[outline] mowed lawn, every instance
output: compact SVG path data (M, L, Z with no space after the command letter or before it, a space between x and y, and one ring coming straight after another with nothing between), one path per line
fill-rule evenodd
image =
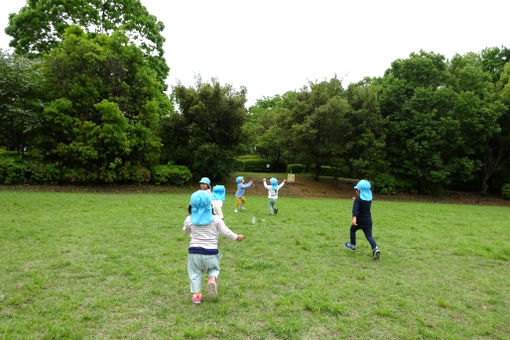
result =
M510 339L510 207L378 201L376 196L372 206L375 238L382 252L381 260L373 261L368 243L359 230L357 253L349 252L342 244L348 240L352 201L343 199L310 199L286 198L282 188L278 202L278 216L267 216L267 197L247 195L246 212L234 214L234 197L230 193L224 205L225 223L234 231L247 237L240 243L221 238L220 247L222 254L218 301L205 300L200 306L191 304L186 263L189 238L182 233L190 193L131 193L127 194L30 192L10 190L0 191L0 339L208 338L216 339Z

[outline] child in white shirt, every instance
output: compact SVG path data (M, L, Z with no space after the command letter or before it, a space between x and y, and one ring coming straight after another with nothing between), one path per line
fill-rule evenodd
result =
M218 294L217 287L217 280L220 270L219 264L221 255L218 249L218 234L230 239L235 240L240 242L244 239L244 235L237 235L228 228L219 216L213 216L211 204L211 195L202 189L192 194L190 199L191 215L186 218L184 222L183 232L191 237L190 245L188 249L188 272L193 303L198 304L202 303L201 282L203 273L207 272L209 278L207 284L208 295L212 298L216 298Z
M278 198L278 190L282 188L286 182L285 178L278 186L278 182L276 178L272 177L270 180L271 185L267 185L266 180L266 178L263 178L263 183L265 188L268 189L268 201L269 215L277 214L278 210L276 206L276 202Z
M224 217L222 211L222 207L223 203L225 200L225 187L222 185L215 185L213 188L212 197L212 201L213 213L218 216L224 221Z

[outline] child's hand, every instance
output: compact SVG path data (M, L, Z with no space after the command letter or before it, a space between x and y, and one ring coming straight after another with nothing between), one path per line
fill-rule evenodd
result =
M353 216L352 225L357 226L357 220L356 216Z
M286 179L283 179L284 184L286 181Z
M263 178L263 182L266 182L266 178Z
M240 242L244 239L244 235L239 234L237 237L236 241L239 242Z

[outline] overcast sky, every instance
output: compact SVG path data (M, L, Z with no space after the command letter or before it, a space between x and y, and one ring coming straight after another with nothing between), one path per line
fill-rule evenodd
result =
M478 52L487 47L510 47L510 0L363 0L176 0L142 0L142 4L165 25L165 57L171 71L167 83L172 86L179 82L192 87L198 74L206 81L213 77L223 84L228 83L237 88L244 85L248 90L248 105L254 104L257 99L301 88L311 81L321 81L337 75L343 82L344 87L365 77L381 76L395 59L408 57L411 52L425 51L439 53L450 59L457 53ZM6 49L11 39L3 33L8 21L8 13L18 12L26 0L0 0L0 48Z

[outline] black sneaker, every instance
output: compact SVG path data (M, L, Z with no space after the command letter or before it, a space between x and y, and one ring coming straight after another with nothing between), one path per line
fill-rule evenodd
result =
M380 257L380 253L381 253L378 247L376 247L373 251L373 256L374 260L378 260Z
M278 212L278 208L275 207L274 210L274 214L277 214Z
M356 251L356 246L351 244L352 243L347 242L343 244L345 245L345 247L352 251Z

